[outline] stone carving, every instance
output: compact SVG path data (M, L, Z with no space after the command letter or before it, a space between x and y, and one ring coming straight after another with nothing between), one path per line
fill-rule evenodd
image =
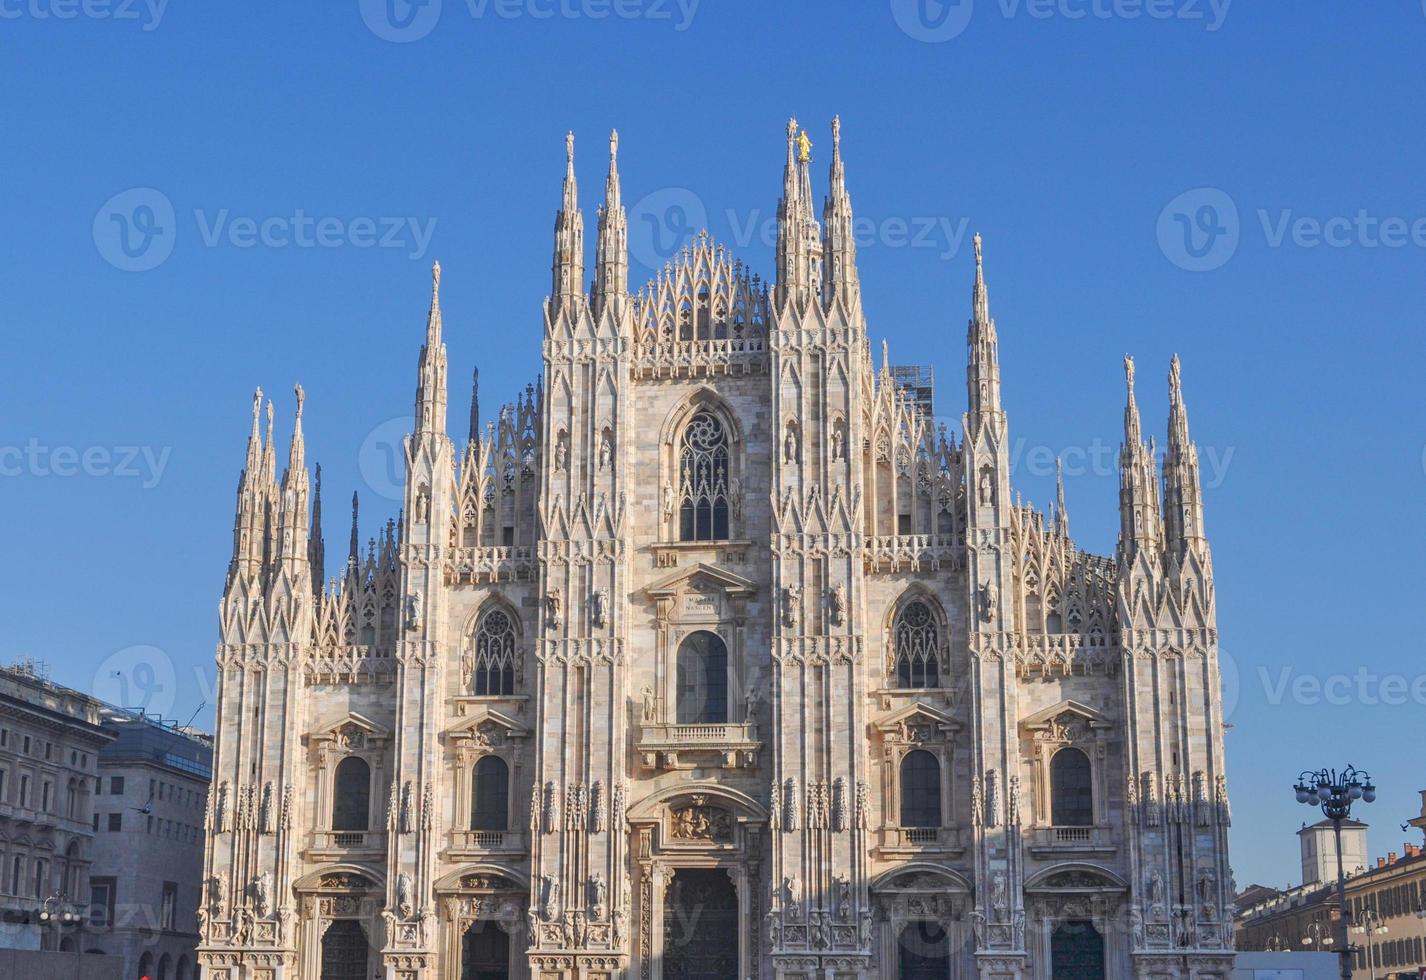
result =
M403 784L401 794L399 829L401 833L406 834L413 832L414 815L413 810L414 804L412 783L408 780Z
M832 459L835 461L842 461L845 457L845 437L841 423L837 423L834 427L832 435Z
M834 876L834 893L836 897L836 912L838 920L845 921L850 918L851 908L851 889L850 880L844 875Z
M225 780L218 788L214 810L214 832L223 833L227 831L227 817L229 802L230 784Z
M847 830L847 786L845 777L838 776L833 782L832 797L832 816L831 820L832 830L839 833Z
M700 798L695 798L695 802L691 805L672 811L672 837L677 840L717 842L732 842L734 824L732 814L725 810L702 803Z
M674 489L671 482L666 481L663 488L663 513L666 521L671 521L674 514L676 500Z
M656 717L656 697L654 689L649 685L645 684L642 689L641 694L643 720L646 722L653 722Z
M607 624L609 596L607 589L598 589L591 595L591 624L597 628L604 628Z
M994 828L999 825L1000 806L998 788L997 771L991 770L986 772L984 779L985 783L985 826Z
M1197 883L1197 893L1203 918L1210 921L1216 917L1217 911L1217 877L1211 870L1205 870L1200 872Z
M997 870L991 875L991 887L992 907L995 913L995 921L1005 921L1009 910L1008 881L1005 871Z
M271 902L273 878L271 872L265 870L254 878L251 888L255 912L259 918L266 918L271 910Z
M414 590L406 597L406 624L409 631L418 631L422 629L424 608L424 596L420 590Z
M552 630L558 630L561 624L562 594L560 588L556 587L548 590L545 595L545 625Z
M412 880L409 874L403 871L398 875L396 891L396 904L399 914L403 917L409 917L412 910Z
M788 422L784 438L784 462L792 464L799 462L799 439L795 423Z
M545 783L543 815L545 834L555 833L559 828L560 805L558 789L554 781L550 780Z
M605 797L603 783L596 780L591 787L590 796L590 828L592 833L602 833L606 829L605 822Z
M783 588L782 601L783 624L790 630L795 630L798 623L798 616L802 593L801 587L796 585L789 585Z
M591 917L596 920L602 920L604 916L607 894L607 886L601 874L596 873L589 879L587 900L589 904Z
M273 784L269 781L263 785L259 810L259 833L265 835L273 833L274 818Z
M996 588L993 583L984 583L979 590L979 598L980 616L983 621L990 622L994 620L998 605L998 597Z
M784 826L787 831L796 831L799 827L798 819L799 809L798 785L796 777L788 777L785 786L785 801Z
M614 781L612 793L611 812L611 826L617 831L622 832L624 828L625 797L626 791L624 781L620 779Z
M868 786L865 781L858 781L856 788L855 823L857 828L863 830L868 829L870 823Z
M828 596L829 618L832 625L841 626L845 624L846 610L846 591L844 585L838 584L831 589Z
M1165 891L1164 877L1158 868L1153 868L1147 879L1146 895L1149 914L1154 920L1159 921L1163 919L1165 911L1164 897Z
M540 908L543 919L547 922L553 922L559 913L559 883L556 877L551 875L540 875Z
M612 461L613 451L613 437L611 432L605 428L601 439L598 458L598 467L600 471L607 470Z
M784 875L781 890L784 909L795 916L801 906L801 892L797 874Z

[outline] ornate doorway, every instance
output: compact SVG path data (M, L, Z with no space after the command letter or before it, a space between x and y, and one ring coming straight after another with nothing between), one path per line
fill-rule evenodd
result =
M941 925L932 921L919 921L908 924L902 931L898 940L898 980L948 980L950 974L949 935Z
M474 922L465 932L462 943L461 968L461 980L510 980L510 948L509 935L494 922L486 920Z
M714 868L681 868L675 870L664 903L664 939L663 980L738 980L739 946L739 923L737 894L726 870Z
M369 977L368 966L369 943L361 926L356 920L345 919L333 921L322 937L321 950L321 980L365 980Z
M1057 926L1051 938L1051 964L1053 980L1105 980L1105 954L1103 937L1091 922L1086 920L1066 920Z

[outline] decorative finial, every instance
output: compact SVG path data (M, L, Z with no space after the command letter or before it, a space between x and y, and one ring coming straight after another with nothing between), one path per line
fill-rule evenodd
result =
M833 144L835 149L839 149L840 145L840 133L841 129L840 116L836 114L832 122Z
M788 119L787 128L787 135L790 142L795 139L797 131L797 120L793 117Z
M1175 353L1172 357L1169 377L1171 392L1177 396L1181 391L1181 368L1179 356Z
M263 392L260 386L255 389L253 397L252 409L253 427L253 433L256 437L258 430Z
M439 261L434 261L432 268L433 285L437 290L440 286L441 274L441 266Z
M983 266L983 258L982 237L978 231L973 236L973 246L978 274Z
M305 399L305 393L302 385L298 383L294 385L294 392L296 400L296 418L299 423L302 418Z
M610 151L611 163L617 159L619 140L619 135L617 129L612 129L610 137Z
M1135 366L1133 356L1126 354L1124 357L1124 367L1128 389L1132 393L1134 388L1135 374Z
M567 156L567 162L569 166L573 167L574 145L574 135L572 130L567 132L565 140Z
M267 441L270 447L273 440L274 414L274 409L273 402L269 399L266 405L267 429Z

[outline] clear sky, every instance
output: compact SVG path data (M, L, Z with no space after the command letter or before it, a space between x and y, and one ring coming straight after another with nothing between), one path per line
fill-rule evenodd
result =
M1398 848L1426 780L1419 758L1426 710L1420 594L1426 538L1422 312L1426 291L1426 200L1421 193L1424 12L1418 0L1369 3L1172 0L832 0L820 3L647 0L492 0L199 3L186 0L0 0L0 317L6 373L0 390L3 658L47 660L57 681L209 722L216 621L253 386L277 395L281 443L290 433L293 382L306 385L308 457L323 463L329 570L344 554L350 492L362 490L364 537L396 512L384 459L409 416L433 258L441 259L455 435L462 436L469 371L480 365L486 418L535 376L566 130L574 129L590 256L610 127L618 127L638 282L685 230L704 224L766 276L788 115L810 128L820 198L832 115L841 113L849 183L862 227L861 270L870 328L898 360L935 366L939 414L959 420L973 230L983 234L1020 490L1042 505L1052 497L1052 453L1066 454L1072 529L1083 547L1108 555L1115 544L1123 353L1135 353L1146 428L1164 432L1168 358L1179 351L1194 432L1202 453L1232 728L1227 735L1238 884L1297 880L1295 828L1310 815L1289 792L1299 769L1352 762L1377 775L1382 798L1364 809L1374 854Z

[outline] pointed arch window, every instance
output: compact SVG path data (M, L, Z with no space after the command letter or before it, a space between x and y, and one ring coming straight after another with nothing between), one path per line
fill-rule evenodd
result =
M928 604L917 598L905 604L895 619L893 633L897 686L901 688L932 688L940 686L938 644L938 633L935 619Z
M471 829L477 831L508 831L508 792L509 770L505 761L497 756L485 756L478 761L473 770L472 785Z
M474 693L478 696L488 695L501 696L514 694L515 684L516 632L514 622L508 613L500 609L491 609L480 618L476 632L474 646Z
M930 752L918 749L907 753L901 761L901 826L913 828L939 828L942 822L941 803L941 780L940 761Z
M371 769L366 760L358 756L348 756L337 765L334 779L331 829L335 831L364 832L369 829Z
M679 538L685 541L726 540L729 536L729 440L726 425L713 412L699 411L691 418L682 435L679 448Z

